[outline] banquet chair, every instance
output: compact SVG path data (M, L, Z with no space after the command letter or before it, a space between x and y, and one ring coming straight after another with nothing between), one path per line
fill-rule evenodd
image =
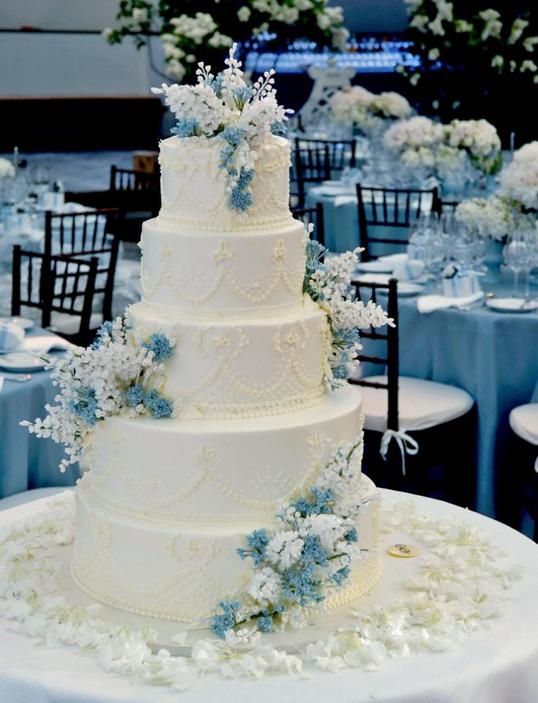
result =
M461 201L453 200L439 200L439 214L446 213L451 213L455 212L457 208Z
M295 137L295 149L315 148L314 149L326 148L328 153L329 163L331 172L337 172L342 171L347 168L355 168L356 164L356 139L346 140L315 139L309 138Z
M13 316L20 316L22 306L41 311L41 327L50 329L75 344L85 346L91 342L96 330L92 328L92 310L98 266L98 257L93 257L89 260L82 260L69 256L58 256L23 250L19 244L13 247L12 300L11 312ZM61 314L61 318L68 318L70 322L77 323L75 331L58 329L51 324L55 313Z
M513 408L509 416L509 425L516 440L513 455L513 463L517 463L518 469L509 478L510 485L515 494L514 498L516 503L515 509L522 507L526 510L534 522L533 537L534 541L538 543L538 403L530 403Z
M46 255L74 256L80 259L85 259L94 256L98 258L98 266L95 293L102 298L102 321L112 320L112 304L114 288L114 281L118 256L119 238L116 233L117 225L122 216L117 209L101 209L83 213L55 214L49 211L45 211L45 236L44 251Z
M295 219L302 220L306 227L310 224L314 225L312 236L322 245L325 246L324 220L323 203L317 203L316 206L309 208L292 208L292 213Z
M394 253L393 251L381 251L379 245L383 246L390 245L390 250L403 251L409 242L408 232L411 225L423 213L433 211L438 212L440 205L438 189L434 188L427 190L374 187L364 186L360 183L356 185L358 215L359 237L360 245L363 249L361 260L367 262L381 254ZM377 235L371 230L375 228L383 227L382 235ZM389 236L386 232L386 228L396 230L394 236ZM377 253L372 252L374 248L379 249ZM396 232L402 235L397 237Z
M306 192L309 185L319 184L326 180L330 180L331 176L329 153L327 146L314 148L312 147L300 148L296 146L292 155L292 163L290 175L290 199L291 207L301 208L305 207L305 202Z
M391 278L387 283L357 282L353 284L358 300L371 300L382 305L394 322L394 326L361 330L363 349L356 357L362 363L357 373L349 379L350 384L361 386L365 419L365 471L370 474L378 485L449 500L465 506L472 506L474 499L474 400L465 390L433 381L399 375L399 347L397 281Z

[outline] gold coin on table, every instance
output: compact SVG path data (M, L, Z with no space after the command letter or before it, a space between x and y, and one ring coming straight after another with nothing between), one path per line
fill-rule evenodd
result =
M416 557L419 553L418 548L413 545L399 543L390 546L387 550L388 554L395 557L402 558L409 558Z

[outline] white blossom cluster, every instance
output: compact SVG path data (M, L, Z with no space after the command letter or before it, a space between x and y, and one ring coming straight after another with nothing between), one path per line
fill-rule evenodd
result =
M415 116L408 119L397 122L389 127L385 133L383 139L385 147L399 154L402 161L406 166L413 167L422 166L433 167L436 162L436 153L443 140L443 126L423 116Z
M529 218L521 213L520 209L514 207L513 202L506 198L498 195L494 195L487 198L473 198L463 201L457 206L455 215L457 220L472 230L474 227L482 235L500 241L508 239L513 233L518 228L531 223Z
M216 76L211 71L211 67L200 63L197 72L198 82L195 86L163 83L161 87L152 89L154 93L164 95L165 102L177 119L176 135L183 138L190 137L221 138L223 146L221 154L221 167L228 172L227 188L232 195L231 202L236 209L245 210L250 206L250 182L254 172L259 150L275 131L283 129L289 113L294 112L284 108L278 104L274 87L274 70L267 71L251 86L246 82L241 63L234 57L237 45L233 44L225 61L226 68Z
M324 262L316 267L310 274L305 290L321 307L327 313L332 341L331 350L326 376L327 385L333 390L344 384L356 369L359 363L357 355L362 348L359 330L368 328L394 324L381 307L372 301L364 302L355 298L351 284L352 277L359 261L360 248L333 256L327 256Z
M372 498L361 483L362 436L355 442L336 443L327 438L321 442L318 463L321 471L307 493L291 501L277 516L281 529L272 534L260 529L247 537L247 548L238 550L242 558L253 558L254 572L241 599L237 601L234 619L224 623L220 614L215 619L214 631L223 636L239 624L243 631L269 631L283 628L305 616L303 611L323 600L330 589L342 585L349 576L351 564L361 553L358 543L358 520L360 508ZM226 613L228 603L220 605Z
M248 630L230 631L225 640L202 639L193 646L190 657L174 656L166 648L154 649L154 634L107 622L105 610L97 604L81 607L59 592L66 555L74 536L75 507L73 494L67 491L49 500L29 517L3 530L0 540L0 616L18 623L18 631L44 646L73 648L95 658L104 671L134 680L140 684L166 687L176 692L195 686L205 674L214 674L229 679L247 678L256 679L278 673L294 675L314 669L333 672L349 668L364 670L380 669L390 660L418 654L432 655L452 650L473 632L487 628L494 619L502 617L507 599L517 597L513 590L521 574L483 534L456 518L448 520L418 512L412 500L380 504L379 522L386 535L395 533L408 535L419 544L423 552L417 572L392 590L390 602L374 605L363 602L360 612L350 615L344 626L314 644L294 646L294 655L272 646L258 634ZM172 638L177 645L185 645L186 631Z
M65 471L68 466L77 462L90 445L95 425L106 418L117 415L125 408L130 407L129 412L133 417L148 411L142 402L129 404L125 393L132 387L149 388L148 384L162 374L163 366L155 360L155 353L128 332L122 318L117 318L114 322L102 325L98 342L87 348L76 347L50 363L52 383L61 389L55 399L56 405L45 405L47 413L44 419L38 418L32 422L26 421L20 423L39 438L47 438L64 445L66 456L61 462L60 470ZM173 347L175 341L166 337L167 346Z
M401 119L410 115L411 107L404 97L394 92L386 92L379 94L374 94L358 85L338 91L330 98L329 103L334 120L341 123L358 127L368 134L380 127L385 119Z
M445 133L445 142L449 147L465 151L469 156L472 164L486 173L493 173L499 168L501 160L501 142L495 127L485 119L475 120L459 120L455 119L444 127Z
M538 210L538 141L533 141L523 146L515 152L512 162L502 170L500 177L500 193L529 209Z
M481 46L488 42L493 46L497 45L498 53L494 54L491 60L491 67L500 71L507 70L511 73L526 73L537 74L538 66L533 59L536 45L538 45L538 36L525 35L530 24L527 18L515 17L509 26L498 9L488 8L479 11L471 17L471 21L457 16L454 2L447 0L405 0L410 16L409 26L425 35L430 34L434 36L436 45L428 53L428 59L435 61L441 58L443 49L450 47L453 40L451 35L452 31L461 36L461 41L474 46ZM420 74L416 72L410 79L414 85L419 78ZM538 83L538 75L533 75L533 82ZM505 57L509 50L514 58Z
M4 178L13 177L15 174L15 170L13 164L8 160L0 157L0 180Z

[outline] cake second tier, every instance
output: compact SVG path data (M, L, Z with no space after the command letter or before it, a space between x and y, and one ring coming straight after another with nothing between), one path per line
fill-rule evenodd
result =
M311 406L319 402L325 394L324 379L330 351L329 329L326 315L307 297L297 312L283 317L237 321L198 321L156 314L152 307L139 302L130 308L129 321L135 335L142 339L155 332L166 333L176 339L172 357L165 362L164 377L159 390L176 403L176 416L183 418L230 418L263 416L283 413Z

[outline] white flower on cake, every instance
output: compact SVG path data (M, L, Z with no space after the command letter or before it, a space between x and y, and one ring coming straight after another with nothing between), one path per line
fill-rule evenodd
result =
M87 348L77 347L51 363L53 383L61 389L55 400L58 405L46 405L47 416L43 419L37 418L33 423L26 421L20 423L41 438L47 438L64 445L67 456L59 465L62 471L80 459L82 454L89 448L96 423L125 411L134 416L146 414L157 418L170 417L174 412L173 403L160 392L159 377L163 370L162 362L170 357L175 343L173 339L161 333L153 333L139 340L129 333L122 318L118 318L112 323L104 323L99 330L93 344Z
M248 210L252 204L252 194L251 183L254 178L258 151L272 136L285 134L285 122L290 111L277 104L274 88L273 70L267 72L252 87L246 83L240 62L234 58L236 47L234 43L225 62L226 68L216 76L211 71L211 67L200 63L197 72L198 82L196 86L162 84L161 88L154 88L152 92L165 95L165 102L177 118L177 125L172 131L180 138L221 139L220 168L226 172L229 208L241 212Z

